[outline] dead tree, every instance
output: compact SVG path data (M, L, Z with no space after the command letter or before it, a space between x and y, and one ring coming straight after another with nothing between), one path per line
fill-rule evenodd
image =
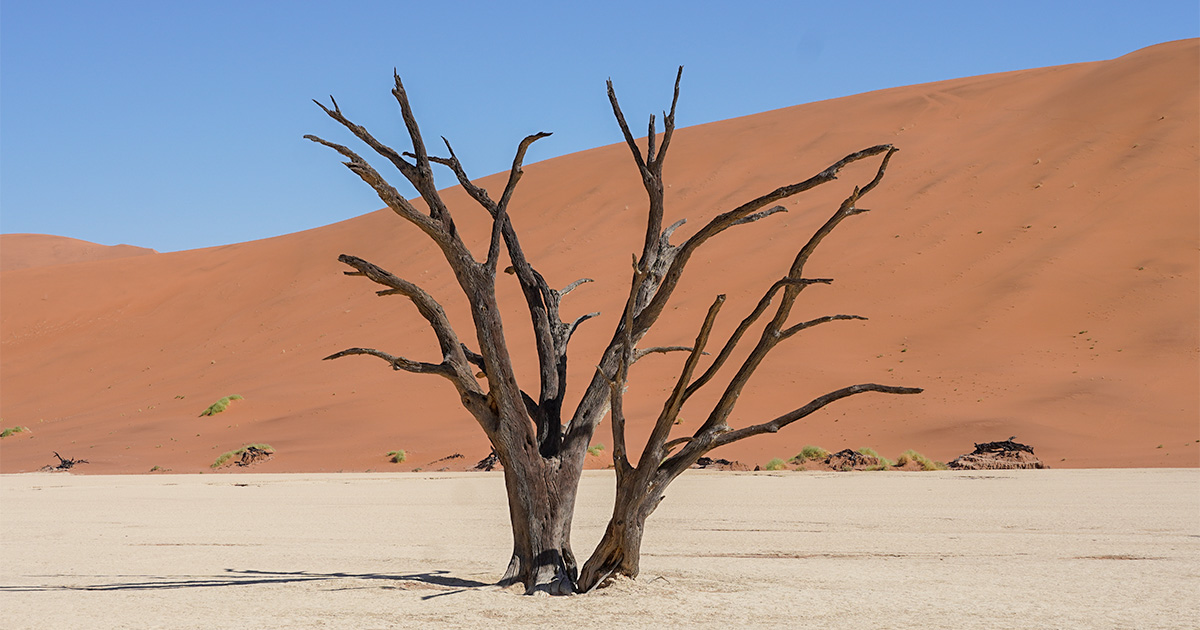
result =
M349 348L325 359L367 354L384 360L395 370L440 376L454 384L463 406L481 426L503 468L513 537L513 554L500 584L522 583L527 592L546 591L554 594L589 591L613 575L637 576L644 521L658 505L668 484L710 450L755 435L775 432L837 400L864 392L915 394L921 389L860 383L821 396L781 417L735 429L726 424L740 393L770 351L797 333L827 322L866 318L840 314L789 324L791 308L804 288L832 280L804 277L804 267L816 247L844 219L865 212L857 203L880 183L895 147L878 145L849 154L810 178L781 187L717 216L679 245L669 241L683 219L664 228L663 165L674 135L682 66L676 77L672 102L660 137L652 114L644 152L629 129L609 80L608 98L649 197L643 250L634 259L631 284L620 321L576 409L564 414L568 343L579 326L599 313L589 313L566 323L560 316L561 299L589 279L578 279L556 291L525 256L508 211L528 148L550 133L528 135L518 145L506 186L497 199L471 181L447 140L445 157L430 155L398 74L392 87L413 148L403 153L385 145L345 116L331 96L330 105L316 104L365 144L391 163L419 193L429 211L418 210L351 148L310 135L305 138L332 148L348 159L344 164L374 189L387 207L423 232L442 251L470 305L474 349L457 333L440 304L420 287L360 258L343 254L338 259L354 269L346 275L363 276L384 287L378 295L402 295L412 301L437 338L441 354L439 362L423 362L369 348ZM800 250L789 268L773 284L697 376L724 295L716 296L691 348L639 347L639 343L661 317L692 254L721 232L786 211L775 203L836 179L843 167L882 154L873 179L852 191ZM572 516L586 450L600 421L611 410L617 495L612 518L597 549L580 569L570 543ZM648 353L686 351L682 371L634 465L627 450L622 399L633 363ZM502 249L523 292L535 335L540 381L537 391L523 389L517 381L498 308L495 286ZM778 304L701 427L688 436L672 438L671 430L684 403L715 376L772 303ZM486 257L478 259L460 237L451 212L434 185L433 164L449 167L466 193L492 217Z

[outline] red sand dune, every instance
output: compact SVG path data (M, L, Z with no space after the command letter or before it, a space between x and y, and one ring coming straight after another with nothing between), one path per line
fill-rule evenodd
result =
M1055 467L1196 466L1200 461L1200 352L1198 40L1158 45L1115 60L960 79L841 98L680 130L667 163L667 221L688 217L677 242L716 213L778 186L807 178L850 151L889 141L902 148L864 215L845 222L809 263L808 275L836 278L836 284L806 290L793 318L852 312L872 319L821 326L779 348L744 393L732 425L768 419L848 383L875 382L925 387L922 396L864 395L840 402L774 436L753 438L712 454L753 464L795 454L805 443L835 449L868 446L891 456L911 447L944 461L971 450L972 443L1015 436ZM392 371L372 356L321 362L321 357L350 346L376 347L424 361L436 357L436 343L413 307L400 297L376 298L372 282L341 275L340 252L358 255L419 283L440 299L467 339L470 324L449 270L422 235L389 212L381 211L322 228L256 242L137 258L4 271L0 309L0 424L33 430L0 441L0 471L29 471L54 461L51 451L90 461L79 472L203 471L222 452L255 442L271 443L279 453L254 471L407 470L458 451L470 464L488 453L487 442L442 379ZM604 315L584 325L573 344L571 382L577 396L612 332L628 282L630 253L640 248L645 197L625 146L607 146L529 166L511 210L529 256L555 286L595 277L563 302L565 317L599 309ZM842 180L786 204L790 212L732 230L700 251L649 345L689 343L716 292L729 294L713 339L726 336L850 187L871 178L873 164L844 171ZM627 406L636 443L678 372L682 355L651 356L635 366ZM501 286L511 344L527 389L536 379L530 331L514 279ZM485 242L484 213L456 189L447 193L468 243ZM206 406L230 393L245 396L219 416L197 417ZM696 395L684 412L683 432L703 419L705 398ZM406 464L386 463L385 452L406 449ZM495 175L482 181L495 191L503 182ZM612 444L605 424L595 441Z
M112 246L107 246L66 237L38 234L2 234L0 238L0 271L7 271L30 268L137 256L157 253L156 250L123 244Z

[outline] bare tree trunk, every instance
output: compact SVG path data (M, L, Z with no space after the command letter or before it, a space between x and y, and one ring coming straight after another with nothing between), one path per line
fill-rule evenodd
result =
M619 575L634 578L640 573L640 551L646 520L663 499L662 490L649 489L637 479L628 476L618 484L612 516L600 541L581 571L577 586L579 592L587 592L603 584L610 576Z
M543 591L553 594L574 593L578 577L578 567L570 542L571 527L581 468L562 467L559 458L543 459L534 444L526 443L499 457L503 465L513 537L513 554L500 583L503 587L522 582L528 593Z

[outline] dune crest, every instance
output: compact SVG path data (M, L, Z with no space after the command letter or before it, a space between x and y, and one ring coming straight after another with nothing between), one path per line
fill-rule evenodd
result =
M152 249L123 244L112 246L107 246L67 237L39 234L0 234L0 272L21 269L113 259L152 254L158 253Z
M807 443L835 450L868 446L891 458L910 447L943 462L970 451L973 444L1016 436L1052 467L1193 466L1200 464L1200 302L1197 248L1200 231L1200 43L1187 39L1147 48L1114 60L989 75L893 89L804 105L678 130L666 169L668 222L687 217L675 240L685 238L712 216L763 192L809 177L849 152L888 141L901 148L865 214L846 223L809 263L809 274L837 281L805 292L795 311L796 320L842 312L871 318L819 327L777 349L748 387L730 424L768 420L830 390L861 381L924 387L924 395L847 399L778 434L735 444L712 454L752 464L793 456ZM343 276L338 254L358 255L426 288L441 301L465 340L473 336L454 277L422 234L388 211L379 211L326 227L250 243L157 255L150 266L137 257L5 271L0 306L0 418L32 431L0 440L0 472L33 471L52 460L51 451L90 461L79 472L205 471L219 454L254 443L271 444L276 456L251 468L261 472L411 470L459 452L466 467L488 454L487 443L448 385L438 378L393 372L373 357L324 362L320 358L351 346L374 347L422 361L438 356L434 337L403 297L376 298L370 282ZM564 299L564 318L599 310L572 341L568 406L581 391L619 317L631 253L641 248L644 195L626 146L614 144L528 166L510 210L528 257L555 287L585 276L596 279ZM729 294L712 339L723 340L851 187L872 175L868 167L846 169L841 181L785 205L789 211L727 233L699 251L649 345L690 344L715 293ZM637 363L626 402L631 444L642 441L679 369L680 355L662 355ZM510 344L524 388L536 388L536 364L527 316L515 280L500 287ZM458 189L445 193L464 238L482 257L489 228L483 212ZM680 435L703 421L705 399L698 394L684 409ZM205 407L234 393L245 397L220 415L198 418ZM504 175L478 180L498 195ZM405 464L389 464L386 453L406 450ZM588 458L603 468L610 452ZM688 105L686 76L679 108ZM604 425L595 440L610 442Z

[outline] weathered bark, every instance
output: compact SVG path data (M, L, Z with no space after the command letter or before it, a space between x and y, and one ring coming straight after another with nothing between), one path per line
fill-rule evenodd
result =
M587 313L568 323L560 315L561 298L590 279L579 279L556 291L525 257L509 210L529 146L549 133L530 134L519 143L504 191L498 201L470 180L448 141L443 140L449 157L430 156L398 74L393 89L413 150L397 152L345 117L335 100L321 109L398 169L424 199L426 213L402 197L369 163L349 148L312 136L305 136L346 156L346 166L374 189L387 206L430 238L442 252L469 304L477 352L463 342L436 299L420 287L362 259L342 254L339 260L353 268L347 275L363 276L385 287L378 295L402 295L411 300L437 337L441 361L417 361L371 348L349 348L325 358L366 355L384 359L394 370L442 376L454 384L464 408L475 418L492 445L494 461L503 466L513 537L513 554L500 584L522 584L527 592L565 593L590 590L612 575L637 576L645 523L674 479L712 449L746 437L776 431L841 398L864 392L917 393L919 389L869 384L855 385L832 392L776 419L734 430L726 423L743 388L769 352L790 337L822 323L866 319L856 315L832 315L788 325L791 308L804 288L832 280L803 278L803 267L816 247L844 218L865 212L855 204L879 183L896 148L882 144L850 154L808 179L782 187L717 216L677 246L669 241L684 219L663 228L665 209L663 167L673 137L682 68L676 76L670 112L664 112L661 143L651 115L644 153L627 125L610 80L607 96L647 191L648 211L642 253L633 257L633 277L621 319L577 407L564 426L568 344L578 326L599 313ZM874 179L854 191L799 252L785 275L772 285L699 376L695 378L724 296L716 297L692 346L637 347L665 310L688 261L698 248L725 230L787 211L776 203L836 179L843 167L884 153ZM580 570L570 544L572 518L586 451L598 425L611 408L617 492L612 518L598 548ZM632 364L649 353L688 352L681 373L634 465L629 458L622 401ZM496 298L495 286L502 247L508 257L529 311L539 362L537 393L532 396L517 383ZM681 408L696 391L711 382L743 338L776 300L779 304L755 346L733 376L703 425L691 435L670 439ZM467 194L487 212L493 222L485 256L480 262L464 243L433 181L432 163L450 168Z

